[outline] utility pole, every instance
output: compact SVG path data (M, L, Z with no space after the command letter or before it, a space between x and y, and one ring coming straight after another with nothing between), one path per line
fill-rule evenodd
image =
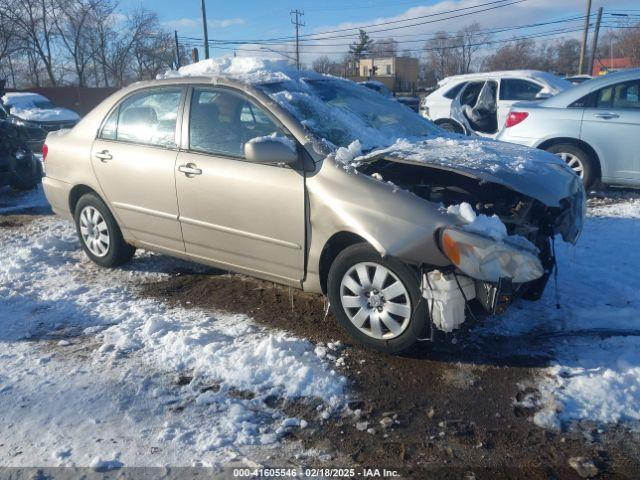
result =
M202 19L203 23L204 41L204 47L205 59L209 59L209 52L208 33L206 13L205 0L201 0Z
M603 7L599 7L596 22L595 24L594 35L592 43L592 48L590 60L589 65L589 69L588 73L590 76L593 72L594 65L597 52L598 40L599 33L603 11Z
M587 47L588 33L590 20L591 4L591 0L587 0L587 6L586 13L585 22L582 40L581 46L579 63L578 74L584 74L585 59Z
M178 69L181 67L180 54L178 38L177 30L174 30L174 36L176 52L176 69Z
M300 69L300 61L299 38L299 28L306 25L300 21L300 17L305 13L296 9L289 12L294 18L291 19L291 24L295 25L296 39L296 65L297 69Z

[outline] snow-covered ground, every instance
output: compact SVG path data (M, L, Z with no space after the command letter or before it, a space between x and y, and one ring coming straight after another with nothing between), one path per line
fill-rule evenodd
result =
M334 372L327 360L319 357L310 343L279 331L266 331L245 316L220 313L211 316L195 309L172 308L158 301L137 298L136 285L159 278L185 263L141 252L127 268L112 270L100 269L89 262L81 251L72 225L55 217L45 217L18 229L0 227L0 423L1 427L0 456L3 466L161 466L220 465L232 461L262 461L272 454L287 429L305 427L298 419L291 419L273 402L264 399L323 399L319 416L325 415L345 399L345 379ZM30 204L38 204L38 194L28 198ZM0 212L14 211L14 206L4 206Z
M288 417L275 399L323 400L317 417L323 418L347 398L345 379L333 370L323 350L300 338L261 327L245 316L178 308L136 295L139 284L160 279L175 269L200 267L142 252L127 267L110 271L91 264L81 251L72 225L55 217L40 217L20 227L0 228L0 461L5 466L134 466L247 464L264 461L280 449L286 429L305 427L305 423ZM640 296L640 198L629 196L614 203L591 207L584 231L576 248L558 241L559 271L557 291L552 280L541 302L522 302L505 315L474 331L485 339L497 334L536 339L532 344L553 356L552 365L542 371L536 390L523 403L536 407L535 423L556 429L562 422L587 418L606 423L626 421L635 426L640 418ZM1 198L0 214L44 211L46 203L41 192Z
M640 419L640 248L640 198L631 198L611 204L590 207L582 236L575 247L561 242L556 243L559 267L557 290L551 280L542 301L524 303L521 309L511 309L491 330L496 333L511 335L531 335L540 340L544 348L550 349L555 359L537 386L540 392L525 399L525 403L538 408L533 420L540 426L557 428L565 421L589 419L605 423L627 422L636 428Z

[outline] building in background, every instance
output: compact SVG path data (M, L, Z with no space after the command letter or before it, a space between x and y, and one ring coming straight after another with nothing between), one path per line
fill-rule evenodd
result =
M632 58L624 57L613 58L598 58L594 63L592 74L594 77L604 75L612 71L615 71L638 67L639 65L633 62Z
M418 79L418 59L410 57L382 57L380 58L363 58L358 61L357 70L358 74L349 78L357 82L368 80L375 80L382 83L393 92L415 92Z

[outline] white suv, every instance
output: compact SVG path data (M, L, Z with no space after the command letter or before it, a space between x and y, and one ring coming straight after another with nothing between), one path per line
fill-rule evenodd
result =
M447 77L439 82L438 88L424 99L421 106L421 114L446 130L459 133L472 134L489 137L495 137L507 118L510 107L517 101L529 101L545 99L571 87L571 83L550 73L532 70L514 70L471 74Z

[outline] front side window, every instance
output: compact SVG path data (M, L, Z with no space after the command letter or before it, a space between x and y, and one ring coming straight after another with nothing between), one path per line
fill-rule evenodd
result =
M640 80L633 80L603 88L597 92L596 101L596 108L605 109L640 109Z
M237 157L244 157L244 144L254 138L272 135L282 135L280 130L263 110L239 94L228 91L203 88L195 88L192 95L190 111L189 130L189 149L198 152L225 155Z
M109 116L103 126L100 137L104 139L166 147L175 146L176 124L182 91L181 87L161 89L144 91L127 97Z
M527 100L534 100L543 87L535 83L526 80L516 79L503 79L501 82L500 92L499 96L500 100L516 101Z

